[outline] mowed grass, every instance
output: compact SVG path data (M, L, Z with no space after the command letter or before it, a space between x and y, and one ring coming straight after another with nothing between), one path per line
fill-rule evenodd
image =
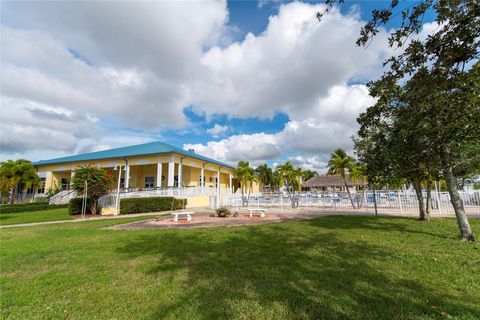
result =
M161 319L480 319L480 244L457 241L457 227L453 219L436 219L431 222L420 222L410 218L336 216L304 221L276 223L266 225L180 230L121 231L100 229L121 222L108 220L1 230L1 317L8 319ZM472 226L479 234L480 220L471 219Z
M0 213L0 225L5 225L18 224L38 222L53 221L60 220L69 220L74 219L68 213L68 208L61 208L57 209L42 210L31 212L7 213Z

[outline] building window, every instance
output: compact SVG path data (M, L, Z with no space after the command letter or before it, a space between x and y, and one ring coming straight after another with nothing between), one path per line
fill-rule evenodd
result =
M61 184L62 190L69 190L70 188L70 184L69 180L65 179L67 178L62 178L61 180Z
M153 188L155 184L155 181L153 176L146 176L145 179L145 188Z
M38 185L38 189L36 190L35 191L36 187L37 186L33 186L27 189L27 194L34 194L32 193L43 194L45 191L45 184L46 178L40 178L40 184Z
M37 192L40 194L46 193L45 192L45 190L46 178L40 178L40 185Z

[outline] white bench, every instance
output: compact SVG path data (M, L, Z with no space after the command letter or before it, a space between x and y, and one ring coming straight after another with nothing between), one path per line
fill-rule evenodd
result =
M189 221L193 220L192 219L191 215L195 213L193 212L175 212L170 214L173 216L173 221L177 222L180 215L181 216L186 216L186 220Z
M259 214L261 218L262 217L265 217L265 214L266 210L262 208L249 208L247 209L249 212L249 216L252 217L254 213L255 214Z

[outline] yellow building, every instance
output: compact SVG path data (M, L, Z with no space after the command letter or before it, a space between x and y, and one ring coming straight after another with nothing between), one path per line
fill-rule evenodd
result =
M238 183L234 176L234 167L225 163L196 154L193 150L186 150L161 142L154 142L143 144L58 158L38 161L33 163L43 183L43 190L48 190L56 185L61 186L64 190L69 189L71 180L77 168L90 164L108 171L113 175L116 189L118 184L118 178L120 174L120 188L132 191L144 191L160 188L212 187L235 192L238 187Z

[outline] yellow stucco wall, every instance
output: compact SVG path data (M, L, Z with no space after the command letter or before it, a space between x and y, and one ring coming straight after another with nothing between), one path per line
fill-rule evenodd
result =
M186 208L199 208L208 207L209 205L209 197L207 196L197 196L195 197L187 197L187 204Z

